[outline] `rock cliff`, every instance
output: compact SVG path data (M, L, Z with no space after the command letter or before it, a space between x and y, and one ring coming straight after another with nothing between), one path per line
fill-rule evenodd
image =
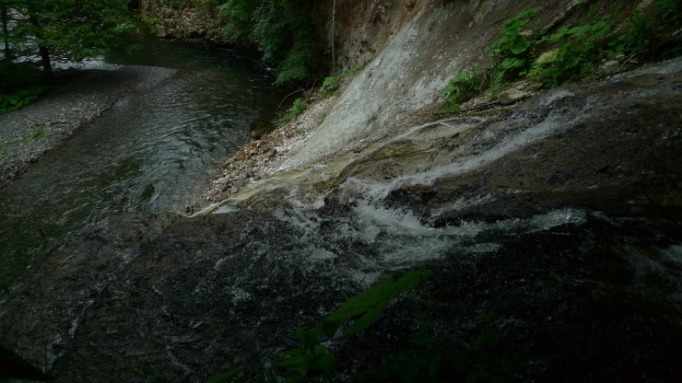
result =
M140 0L140 12L143 17L151 20L157 35L162 38L186 40L196 40L218 45L224 45L229 42L222 32L224 21L221 17L214 1L182 1L176 2L160 0Z

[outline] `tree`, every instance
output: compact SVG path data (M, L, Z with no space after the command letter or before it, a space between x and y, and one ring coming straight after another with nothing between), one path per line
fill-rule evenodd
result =
M2 24L2 32L4 48L4 57L7 61L12 59L12 55L9 40L9 11L5 0L1 0L0 3L0 17Z
M1 4L14 11L17 16L14 20L16 24L10 33L9 30L5 35L11 34L14 41L22 41L22 45L31 47L39 53L44 75L49 80L52 76L52 56L56 55L78 61L111 48L119 43L123 34L129 31L132 25L129 18L128 7L128 0L2 0Z
M312 2L305 0L228 0L219 7L223 15L227 17L228 21L225 31L235 42L245 42L256 45L263 55L263 59L277 66L277 83L290 83L310 79L313 75L313 69L319 56L319 44L311 15L312 11Z

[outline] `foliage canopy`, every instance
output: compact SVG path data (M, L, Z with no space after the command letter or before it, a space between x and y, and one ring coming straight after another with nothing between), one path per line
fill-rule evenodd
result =
M312 76L315 59L318 55L318 45L315 37L314 28L311 16L311 2L303 0L229 0L220 6L221 13L229 19L224 31L234 42L252 44L256 46L261 52L264 60L275 65L277 69L277 83L282 84L306 80Z
M129 17L128 0L0 0L0 8L10 14L12 28L2 32L13 46L24 53L34 52L39 53L45 74L48 78L51 74L51 56L58 56L74 60L81 60L86 57L98 54L120 44L122 35L130 31L133 25Z

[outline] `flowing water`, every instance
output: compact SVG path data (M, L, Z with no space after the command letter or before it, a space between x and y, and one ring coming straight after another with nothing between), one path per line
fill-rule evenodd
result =
M49 153L13 184L0 192L0 281L6 283L16 281L35 260L55 246L66 234L114 213L134 211L180 211L194 203L205 186L219 170L221 163L249 138L250 129L270 119L283 93L272 85L273 77L254 60L240 56L233 52L183 44L160 42L147 42L136 54L110 59L117 63L168 67L177 70L171 78L149 90L129 93L59 149Z

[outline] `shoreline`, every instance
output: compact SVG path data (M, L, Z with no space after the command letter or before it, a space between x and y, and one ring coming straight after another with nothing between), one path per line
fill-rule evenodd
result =
M159 67L126 65L114 70L79 70L66 72L48 92L35 102L15 111L0 115L0 191L8 186L15 180L30 169L31 164L37 162L48 152L58 148L80 129L86 126L112 107L124 96L131 93L144 91L157 86L175 74L177 70Z

